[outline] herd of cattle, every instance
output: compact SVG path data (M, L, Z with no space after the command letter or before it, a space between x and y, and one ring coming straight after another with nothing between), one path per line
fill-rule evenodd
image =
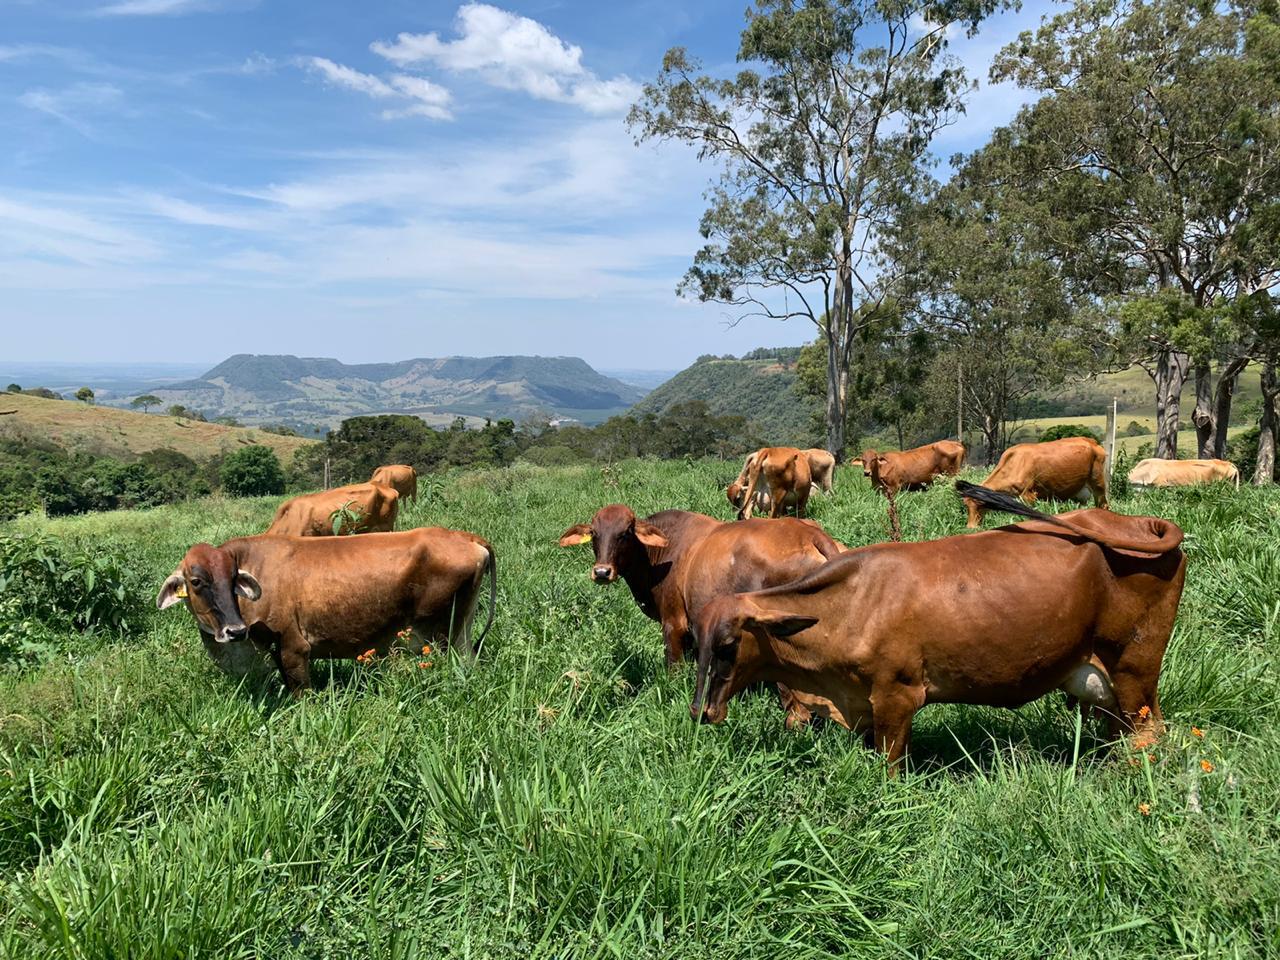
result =
M560 546L592 545L591 579L603 586L623 579L644 614L660 624L669 669L685 658L697 661L692 717L720 723L733 696L760 683L776 686L789 728L821 716L863 734L895 769L909 744L913 714L929 702L1018 706L1058 688L1087 710L1105 714L1113 734L1134 733L1141 744L1157 737L1162 725L1156 685L1186 576L1181 530L1168 520L1108 512L1104 449L1089 437L1010 447L982 486L956 481L973 528L991 508L1032 521L928 542L876 544L851 550L804 516L810 495L833 490L836 462L826 450L771 447L752 452L726 493L739 518L733 523L685 510L665 510L641 519L626 505L612 504L562 533ZM263 534L192 547L159 591L159 609L186 602L211 656L233 674L271 663L293 694L309 688L312 658L352 658L410 643L440 643L473 657L494 621L497 563L493 546L474 534L437 527L394 532L399 501L416 498L417 475L410 466L380 467L369 481L287 500ZM863 452L863 475L889 498L959 472L966 452L962 443L943 441L904 452ZM1133 483L1152 487L1239 479L1226 461L1147 461L1129 475ZM1048 517L1031 507L1040 498L1071 499L1090 495L1096 506ZM472 645L472 626L486 573L489 579L487 623Z

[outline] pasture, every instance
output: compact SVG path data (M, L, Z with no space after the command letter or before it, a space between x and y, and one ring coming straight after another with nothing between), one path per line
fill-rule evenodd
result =
M1196 489L1118 498L1117 510L1165 515L1188 531L1189 579L1160 685L1169 734L1150 754L1113 750L1055 694L1017 711L933 706L919 714L908 770L895 781L857 736L832 725L788 733L772 693L743 695L719 728L691 723L692 668L665 675L658 626L644 618L621 583L605 590L588 582L589 548L557 548L559 533L608 502L628 502L640 515L672 506L731 516L722 492L738 463L627 462L613 467L527 468L423 478L421 500L401 513L400 528L438 524L475 531L498 549L498 618L476 666L438 654L316 667L318 690L300 701L236 687L208 662L186 611L150 612L144 632L118 640L87 639L79 656L0 677L0 955L8 957L700 957L1262 957L1280 954L1280 502L1275 490ZM145 605L191 543L223 540L265 528L279 499L213 500L147 511L8 523L0 532L47 532L123 555L138 573ZM839 468L834 496L811 499L811 514L853 547L887 537L885 506L856 471ZM904 538L923 539L961 532L965 515L948 482L899 499Z

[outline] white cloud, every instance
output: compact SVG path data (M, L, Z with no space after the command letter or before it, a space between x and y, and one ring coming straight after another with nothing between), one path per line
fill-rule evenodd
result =
M616 113L628 106L639 94L640 87L624 75L603 81L582 65L582 47L565 42L537 21L483 3L469 3L460 7L456 16L458 39L444 40L436 33L420 34L400 33L394 43L376 42L370 46L374 52L400 66L432 64L456 73L475 72L498 88L522 91L538 99L574 104L592 113Z
M217 9L219 5L215 0L120 0L122 1L97 8L91 12L96 16L159 16L176 15L195 12L205 12Z
M382 116L386 119L409 116L423 116L435 119L451 119L452 115L448 107L451 97L447 89L423 78L402 74L393 75L388 82L376 76L364 73L325 58L313 56L301 59L304 67L319 74L332 85L359 92L376 99L394 99L411 101L408 105L383 111Z
M86 136L92 136L91 128L79 117L82 112L97 112L122 100L122 90L110 84L98 83L77 83L60 90L39 88L26 91L17 98L19 104L54 117Z

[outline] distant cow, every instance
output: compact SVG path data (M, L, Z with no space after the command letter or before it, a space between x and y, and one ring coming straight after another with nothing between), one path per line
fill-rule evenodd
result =
M804 452L809 464L812 488L827 493L832 493L836 465L834 455L822 448L808 448Z
M564 547L590 543L595 554L590 577L603 586L623 578L644 614L661 624L668 667L677 663L692 644L690 626L697 611L714 595L787 582L844 550L815 523L788 518L727 523L698 513L670 509L640 520L626 505L616 504L601 508L589 522L577 524L565 531L558 543Z
M370 482L350 485L295 497L281 504L265 534L283 536L334 536L335 514L345 509L358 518L353 521L344 519L336 533L342 535L371 532L386 532L394 529L397 516L399 495L396 490L383 484Z
M1091 493L1096 507L1107 508L1106 457L1104 447L1094 439L1085 437L1070 437L1048 442L1018 444L1006 449L994 471L982 483L988 489L1011 494L1033 504L1040 498L1085 500L1087 493ZM983 509L976 499L965 498L968 514L968 528L980 527Z
M370 477L370 482L383 484L396 490L401 500L410 500L416 502L417 494L417 474L415 469L408 465L385 465L377 468Z
M158 593L157 606L162 610L185 600L216 660L225 645L248 644L261 653L271 652L287 688L296 695L309 687L311 659L350 659L370 649L384 653L397 644L411 642L397 635L409 627L418 633L413 642L445 642L472 656L471 627L485 572L490 576L488 622L474 644L477 650L492 624L496 595L496 561L492 547L477 535L441 528L420 528L411 531L338 538L301 538L262 535L231 540L218 547L201 543L192 547Z
M895 770L908 747L914 713L932 702L1017 707L1059 688L1109 716L1113 735L1135 730L1142 746L1159 736L1162 724L1157 688L1162 660L1174 623L1186 574L1181 529L1166 520L1085 509L1047 518L1009 496L966 485L968 493L988 506L1035 518L1033 522L929 542L879 544L848 552L792 583L754 592L723 595L704 605L697 623L697 676L691 716L706 723L724 721L730 699L751 684L783 681L796 697L846 727L867 733Z
M1194 486L1221 481L1233 482L1237 490L1240 485L1238 468L1229 461L1218 459L1170 460L1154 458L1148 458L1139 462L1128 474L1129 483L1142 487Z
M936 476L955 476L962 469L966 453L964 444L956 441L944 440L903 451L879 453L873 449L864 450L861 458L865 475L870 479L872 487L890 495L896 495L900 490L919 489L929 484Z
M726 491L731 501L738 505L738 519L749 519L757 505L756 491L768 492L769 516L776 519L789 506L794 505L798 517L804 518L812 484L809 462L805 452L792 447L770 447L759 450L746 459L740 479L745 475L747 487L736 489L739 480Z

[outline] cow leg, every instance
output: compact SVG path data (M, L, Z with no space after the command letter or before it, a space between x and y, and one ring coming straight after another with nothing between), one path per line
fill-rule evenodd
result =
M806 486L803 490L797 491L796 498L796 505L797 517L802 519L806 517L807 513L807 503L810 493L810 488Z
M812 712L803 704L798 701L787 686L779 683L777 689L783 709L786 713L785 726L787 730L793 730L806 725L812 721Z
M663 622L663 634L666 665L669 672L674 672L685 655L685 641L689 634L687 621L682 617L681 618Z
M286 638L282 638L277 648L275 659L286 688L294 698L298 698L307 690L311 688L308 645L301 639L291 642Z
M897 776L903 758L909 746L913 716L921 700L912 688L895 681L874 686L871 697L874 744L876 749L885 755L892 776Z
M1105 461L1096 461L1087 482L1087 486L1093 496L1095 508L1108 509L1107 482L1105 467Z
M782 486L774 486L770 488L771 502L769 515L771 519L781 516L785 513L785 504L787 492Z

